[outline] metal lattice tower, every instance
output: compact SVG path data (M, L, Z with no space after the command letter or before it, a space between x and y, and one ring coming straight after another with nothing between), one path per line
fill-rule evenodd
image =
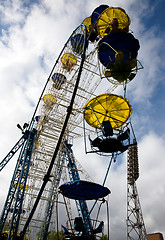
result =
M127 167L127 240L145 240L147 239L147 235L143 218L142 211L139 198L136 184L136 180L137 180L139 176L138 155L138 150L137 143L134 139L133 145L129 148L128 152Z
M20 216L22 212L22 208L25 190L26 188L27 179L29 171L31 160L32 151L35 139L36 131L36 129L33 129L33 125L32 123L32 127L29 131L26 132L27 134L26 142L25 140L22 144L22 146L18 159L13 176L11 182L8 193L6 201L1 215L0 224L0 231L2 231L5 224L9 215L11 215L10 222L10 226L11 226L9 230L8 239L11 239L11 236L15 237L17 234L18 227Z

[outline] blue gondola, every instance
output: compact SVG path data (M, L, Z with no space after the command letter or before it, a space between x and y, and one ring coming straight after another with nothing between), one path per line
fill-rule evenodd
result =
M137 62L136 60L139 48L140 48L139 41L136 39L134 37L131 33L127 33L123 31L118 31L110 34L103 38L98 44L98 57L100 61L105 67L105 68L110 70L111 74L111 76L119 81L121 81L125 80L129 77L132 70L132 69L136 67Z
M78 34L74 35L71 39L71 44L74 52L80 55L82 53L84 44L84 35L82 34Z
M139 41L136 39L134 37L131 33L127 33L123 31L117 31L119 32L115 32L108 35L101 40L100 41L98 45L99 46L98 53L99 59L102 64L106 67L108 68L111 63L115 63L116 61L115 55L117 51L122 51L123 55L125 61L129 61L135 59L137 56L139 48L140 48Z
M52 80L54 83L53 87L54 86L57 90L58 88L58 90L62 88L60 87L66 82L66 78L63 74L59 73L54 73L52 76Z

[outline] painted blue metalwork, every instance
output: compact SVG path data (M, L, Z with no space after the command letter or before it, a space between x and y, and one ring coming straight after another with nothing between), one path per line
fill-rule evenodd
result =
M23 135L11 150L1 162L0 165L0 171L2 170L9 161L20 148L24 143L26 139L27 140L29 133L29 132L27 129Z
M59 185L60 180L61 178L62 170L62 166L64 162L64 157L59 154L58 157L57 161L57 165L55 169L54 176L53 178L51 187L49 196L49 200L46 207L46 212L45 214L44 223L42 227L42 230L40 239L42 240L46 240L47 238L48 231L51 218L54 205L55 200L57 200L57 192L55 192L55 190Z
M34 141L36 133L36 130L32 128L34 126L32 125L30 130L25 133L28 135L26 139L23 143L17 162L13 176L10 185L7 197L2 213L0 221L0 234L2 231L5 223L9 212L12 212L12 217L8 239L11 239L11 235L14 240L17 235L18 228L21 212L22 214L22 206L24 195L26 184L28 174L31 161L31 158ZM13 201L15 201L14 208L11 208Z
M68 163L68 170L70 178L71 181L80 180L80 177L78 171L73 154L72 148L71 150L72 145L67 143L67 140L65 143L65 148L66 160ZM85 229L84 233L87 235L89 235L91 234L92 226L90 218L90 216L87 205L85 200L76 200L75 199L77 208L79 215L80 218L81 216L84 224Z

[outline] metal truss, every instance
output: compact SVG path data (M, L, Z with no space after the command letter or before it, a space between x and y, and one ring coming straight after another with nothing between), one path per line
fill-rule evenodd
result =
M127 240L145 240L147 239L147 235L144 222L143 217L142 211L139 198L136 183L137 178L138 180L139 175L138 156L138 152L137 143L138 142L134 141L134 145L131 146L128 151L127 168Z

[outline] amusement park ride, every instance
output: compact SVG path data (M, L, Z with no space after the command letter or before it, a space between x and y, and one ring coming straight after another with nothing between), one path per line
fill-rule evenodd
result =
M127 239L146 240L146 232L136 186L136 181L139 177L137 143L130 117L132 113L132 108L126 97L126 88L128 83L133 80L142 65L137 59L139 47L139 41L129 32L130 18L122 8L117 8L101 5L93 11L90 17L85 18L81 25L76 28L69 38L54 65L45 85L38 102L30 123L23 126L17 125L22 131L22 136L0 164L1 171L18 150L20 151L0 220L0 227L1 239L37 239L47 240L48 232L52 229L59 233L59 222L62 223L63 239L101 239L104 233L109 238L109 218L107 197L111 192L105 185L112 161L116 160L119 154L128 151L127 172ZM85 152L98 154L103 157L108 156L110 161L102 184L92 182L74 156L72 145L74 139L84 135ZM100 210L104 204L107 210L107 220L100 219ZM119 85L123 85L123 97L112 93ZM102 231L107 228L106 234Z

